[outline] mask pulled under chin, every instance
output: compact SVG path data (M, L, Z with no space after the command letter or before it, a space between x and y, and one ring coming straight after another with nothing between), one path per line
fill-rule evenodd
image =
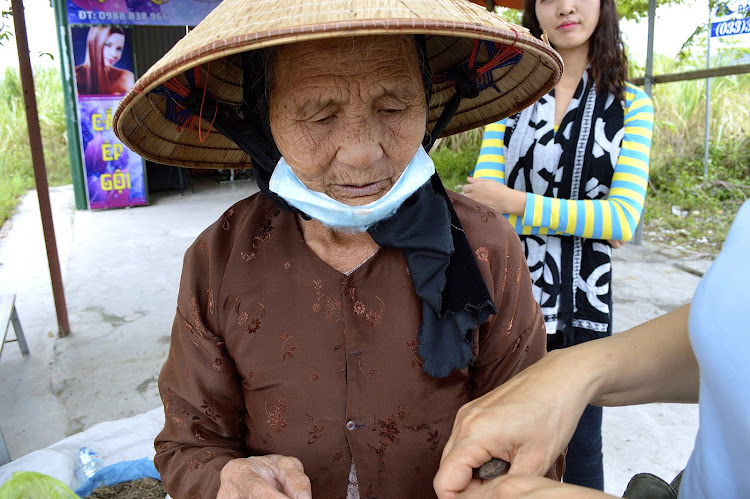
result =
M376 223L392 216L403 203L409 197L428 181L435 172L434 163L421 145L416 154L394 185L380 198L368 204L360 206L350 206L335 200L323 193L308 189L294 173L283 157L279 160L271 177L269 185L270 190L278 195L294 208L332 228L343 230L363 232Z

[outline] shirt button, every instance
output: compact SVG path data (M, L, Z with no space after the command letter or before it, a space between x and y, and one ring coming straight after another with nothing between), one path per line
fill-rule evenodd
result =
M345 426L346 426L347 430L352 431L357 427L356 423L353 421L348 421Z

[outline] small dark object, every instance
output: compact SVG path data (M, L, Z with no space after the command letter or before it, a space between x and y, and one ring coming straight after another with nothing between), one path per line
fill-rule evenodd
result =
M682 472L675 478L671 485L659 477L648 473L641 473L637 474L631 478L623 495L624 499L677 499L679 492L679 483L681 482Z
M160 481L152 478L140 478L118 484L100 487L94 490L91 495L86 497L96 499L163 499L167 493Z
M496 458L492 458L492 459L483 464L480 468L474 470L474 476L483 480L489 480L507 473L510 466L509 462Z

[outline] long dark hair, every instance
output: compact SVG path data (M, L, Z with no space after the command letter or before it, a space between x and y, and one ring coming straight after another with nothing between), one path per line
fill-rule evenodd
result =
M125 35L124 29L114 26L106 26L104 27L90 27L87 37L85 59L82 65L86 70L85 75L87 93L94 93L105 94L112 93L108 76L108 69L105 65L103 57L103 48L108 38L113 34L120 34Z
M619 20L614 0L600 0L600 14L598 24L590 39L588 56L592 69L592 75L597 87L601 90L605 90L616 96L619 100L623 100L623 89L628 71L628 62L619 27ZM535 11L536 0L524 0L524 9L522 21L522 25L530 30L532 34L538 38L542 33Z

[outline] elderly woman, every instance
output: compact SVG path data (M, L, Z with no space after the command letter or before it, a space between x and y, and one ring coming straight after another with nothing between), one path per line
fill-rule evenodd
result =
M544 326L518 239L505 219L481 204L445 191L426 152L437 137L488 123L533 101L548 90L561 73L560 59L545 43L464 0L396 2L337 1L306 2L226 0L143 77L119 107L114 124L121 139L146 158L184 166L247 167L252 159L261 192L236 204L202 234L186 252L169 355L158 380L167 422L156 440L155 461L168 492L175 497L409 497L434 497L431 484L458 408L489 391L545 354Z

